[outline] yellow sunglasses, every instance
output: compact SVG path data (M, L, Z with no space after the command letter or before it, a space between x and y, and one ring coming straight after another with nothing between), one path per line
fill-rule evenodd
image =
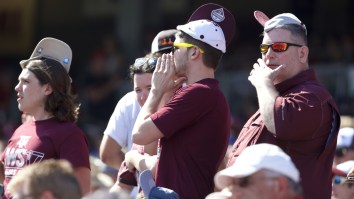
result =
M193 44L187 43L178 43L174 42L173 47L173 52L179 48L177 47L183 47L188 48L193 47L197 47L199 48L201 53L203 54L204 52L204 50L203 50L199 47Z

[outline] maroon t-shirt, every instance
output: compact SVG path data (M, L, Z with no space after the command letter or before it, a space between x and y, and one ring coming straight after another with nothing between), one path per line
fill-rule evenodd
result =
M335 103L332 97L322 85L317 81L313 70L309 69L288 80L287 80L275 86L280 94L276 99L274 107L274 113L276 132L276 137L268 131L258 111L248 120L241 131L239 136L235 143L229 156L227 167L231 166L240 154L247 146L259 143L269 143L277 145L285 151L292 159L299 170L305 198L311 199L318 198L325 199L331 197L331 171L336 144L336 140L339 126L339 114ZM334 118L338 118L337 123L332 123Z
M61 122L54 118L50 119L41 121L29 121L23 124L18 128L16 130L8 142L7 146L1 155L1 160L4 164L5 175L4 186L6 192L7 183L8 184L12 177L22 170L26 166L33 163L39 162L46 159L65 159L69 161L74 168L79 167L85 167L90 168L88 143L83 133L74 123L68 122ZM10 196L8 194L5 198Z
M219 166L225 155L228 144L230 132L230 119L229 108L226 100L218 85L218 81L214 79L205 79L182 88L177 92L168 104L150 117L154 123L164 135L160 142L160 152L159 161L157 166L156 179L157 186L165 187L173 190L178 193L181 198L188 199L205 198L209 193L213 192L214 187L213 178Z

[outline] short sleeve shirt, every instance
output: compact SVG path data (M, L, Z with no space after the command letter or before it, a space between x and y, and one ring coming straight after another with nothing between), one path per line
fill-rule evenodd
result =
M182 88L176 93L170 102L157 112L150 117L159 130L163 133L164 137L160 139L160 154L159 161L157 166L156 181L157 186L165 187L176 191L183 199L196 198L204 198L213 191L214 187L213 178L219 166L225 155L228 144L230 132L230 116L228 104L223 94L219 88L217 80L213 79L205 79Z
M104 132L104 134L109 136L117 142L121 146L124 151L129 151L132 146L132 131L136 120L141 108L137 101L135 92L131 91L121 98L117 104L113 113L111 116L107 126Z
M81 167L85 167L90 168L88 143L82 131L74 123L68 122L61 122L55 118L41 121L29 121L21 125L14 133L8 142L7 146L1 155L1 160L4 164L5 176L4 185L6 191L6 186L13 176L14 176L26 166L33 163L39 162L46 159L65 159L69 161L74 168Z
M258 111L246 122L232 148L227 166L228 167L232 165L239 155L247 146L259 143L269 143L277 145L285 151L292 159L299 170L303 185L305 198L330 198L331 184L331 171L333 160L339 121L336 126L333 122L334 116L339 117L338 110L333 98L323 86L317 81L313 70L309 69L288 80L287 80L275 86L280 94L276 99L274 106L274 116L276 131L275 136L268 131Z

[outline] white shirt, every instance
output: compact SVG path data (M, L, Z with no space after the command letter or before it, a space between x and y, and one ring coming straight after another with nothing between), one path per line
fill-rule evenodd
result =
M130 150L132 146L132 131L136 120L141 108L136 98L135 91L131 91L121 98L117 104L113 113L111 116L107 126L104 132L104 135L108 135L113 139L121 146L123 151L126 152Z

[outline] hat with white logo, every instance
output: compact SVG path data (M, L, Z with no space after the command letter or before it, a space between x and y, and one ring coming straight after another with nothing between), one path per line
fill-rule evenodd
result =
M267 32L271 31L272 29L280 27L285 25L289 25L292 24L300 26L305 32L307 35L307 30L305 24L300 21L296 16L291 13L285 13L277 15L272 18L271 19L262 12L260 11L255 11L254 14L254 16L259 23L264 27L264 31Z
M234 178L241 178L249 176L263 169L271 170L279 173L290 178L291 179L296 182L300 182L300 177L299 172L289 156L281 149L277 146L271 144L264 143L260 144L252 145L244 149L244 150L236 160L233 165L225 169L218 172L215 176L214 180L217 188L222 189L226 187L232 183Z
M231 41L234 35L235 31L235 20L233 14L225 8L217 4L209 3L198 7L190 17L187 24L177 26L177 29L182 31L194 38L208 44L213 47L225 53L226 51L226 47Z
M72 51L70 47L64 42L55 38L47 37L41 40L37 45L29 59L20 61L20 63L21 67L22 67L30 61L35 59L44 58L48 58L54 60L58 62L64 67L67 72L69 72L72 59Z
M226 42L226 46L228 46L231 42L234 36L236 27L235 24L235 19L233 15L229 10L222 6L214 3L208 3L203 5L196 9L190 17L188 21L189 22L198 20L205 19L212 21L213 21L219 25L223 31L225 38Z

